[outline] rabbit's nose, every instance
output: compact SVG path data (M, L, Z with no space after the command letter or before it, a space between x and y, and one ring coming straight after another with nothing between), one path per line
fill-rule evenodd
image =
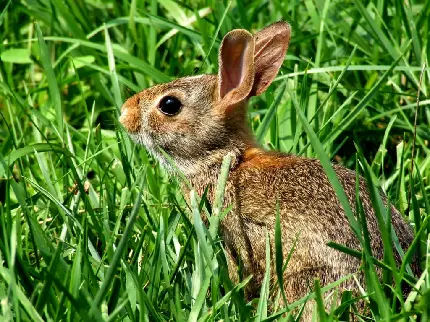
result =
M135 133L139 131L141 126L141 122L140 107L135 104L130 104L129 100L124 103L124 104L121 109L121 114L119 118L119 122L123 125L126 130L131 133Z
M128 108L125 103L121 108L120 120L121 122L121 119L125 118L128 113Z
M121 113L119 119L120 123L124 125L126 119L128 114L128 108L125 103L121 108Z

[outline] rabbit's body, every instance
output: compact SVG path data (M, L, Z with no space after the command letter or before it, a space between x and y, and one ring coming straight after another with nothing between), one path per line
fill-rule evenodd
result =
M265 272L266 252L266 230L270 236L273 260L275 222L278 203L281 223L283 252L285 257L295 244L295 249L285 272L284 287L289 302L299 299L312 289L314 278L319 278L323 286L359 269L360 260L328 247L325 243L332 241L356 249L360 248L336 195L319 161L291 155L263 151L257 145L246 122L246 107L249 97L261 94L271 83L283 62L290 38L290 26L286 23L280 22L267 27L253 36L245 30L233 30L224 37L219 54L219 75L206 75L181 78L170 83L157 85L141 92L126 101L123 106L120 120L135 142L144 145L169 171L181 170L200 195L209 186L209 200L213 200L214 191L224 155L230 154L233 160L226 187L224 205L234 205L229 214L222 220L220 230L226 245L231 278L237 279L237 261L243 262L244 275L253 274L254 280L247 291L248 296L257 295ZM366 216L372 250L376 257L383 258L383 248L378 226L365 183L360 179L360 196ZM355 210L356 177L353 171L334 165L335 171L348 197L351 207ZM411 229L395 208L391 207L392 222L403 249L407 248L413 237ZM341 289L356 288L351 279L340 285ZM167 153L176 166L172 167L160 149ZM275 278L273 266L271 278ZM311 316L307 309L306 317ZM360 273L357 279L362 280Z
M318 277L324 286L349 274L358 272L361 261L334 249L326 245L330 240L354 249L360 249L360 244L351 229L342 207L319 161L280 153L269 153L256 148L249 148L241 155L237 155L228 179L225 197L225 206L234 205L231 211L221 222L221 230L230 262L230 274L235 280L237 272L235 264L240 258L245 270L245 275L253 274L255 283L251 283L247 293L250 297L257 296L266 268L266 230L272 243L272 261L274 257L273 245L277 206L279 207L283 250L284 257L294 248L292 256L284 274L286 296L289 302L296 300L313 290L313 280ZM383 259L383 247L377 222L366 185L361 178L360 183L360 198L366 215L372 250L375 257ZM209 187L208 199L213 201L219 166L211 170L189 176L192 185L201 195ZM355 172L335 164L334 168L354 212L356 199ZM400 238L403 249L407 249L413 238L412 230L395 208L391 207L392 222L396 233ZM356 288L355 281L351 280L342 284L341 290ZM276 276L272 266L272 279ZM357 279L362 280L360 273Z

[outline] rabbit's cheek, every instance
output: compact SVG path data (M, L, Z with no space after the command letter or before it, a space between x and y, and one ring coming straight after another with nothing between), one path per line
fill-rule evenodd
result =
M154 111L152 111L152 112L148 114L147 119L148 128L152 131L150 132L159 133L160 131L161 126L162 128L162 121L160 115L158 115L158 112Z
M189 121L185 119L181 120L178 120L171 124L170 123L169 131L176 135L178 134L185 135L191 134L192 128Z
M151 113L148 117L148 125L153 133L162 134L188 133L190 126L189 122L185 119L180 119L172 117L161 115L158 113Z

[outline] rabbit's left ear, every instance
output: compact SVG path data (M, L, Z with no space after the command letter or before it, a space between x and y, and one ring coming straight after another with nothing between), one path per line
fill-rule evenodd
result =
M241 29L236 29L227 33L223 39L219 52L219 61L218 84L219 98L225 106L232 106L247 99L252 89L254 82L254 38L252 34L245 30Z
M255 71L253 88L250 93L250 96L257 96L264 92L276 76L282 64L289 45L291 33L291 26L286 22L281 21L266 27L254 35L255 43L254 63Z

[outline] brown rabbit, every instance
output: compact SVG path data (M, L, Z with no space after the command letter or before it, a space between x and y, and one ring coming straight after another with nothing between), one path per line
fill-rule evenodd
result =
M127 100L122 108L120 121L134 141L145 146L167 169L174 171L158 147L167 152L200 195L209 186L209 198L212 202L223 156L230 154L233 158L225 193L225 205L233 205L231 212L222 220L220 229L228 255L230 276L236 280L237 258L243 263L245 275L252 274L255 280L247 291L250 296L256 295L265 273L265 233L267 229L273 243L277 202L279 204L284 254L288 253L297 239L296 248L285 272L285 291L289 302L299 299L310 291L315 278L319 278L323 285L359 270L361 261L329 247L325 243L333 241L358 250L361 246L351 230L343 209L319 161L292 155L264 151L256 143L246 122L246 107L248 99L265 91L277 74L288 48L290 37L290 25L285 22L278 22L267 27L254 35L245 30L233 30L224 37L219 52L219 75L205 75L182 78L144 90ZM383 248L376 219L365 183L360 181L360 195L367 217L373 252L380 259L383 255ZM413 232L397 210L393 206L391 211L393 227L405 250L413 239ZM336 165L334 169L347 194L351 207L355 210L355 172ZM354 281L350 280L341 285L341 290L355 288ZM310 319L310 310L306 309L305 320Z

